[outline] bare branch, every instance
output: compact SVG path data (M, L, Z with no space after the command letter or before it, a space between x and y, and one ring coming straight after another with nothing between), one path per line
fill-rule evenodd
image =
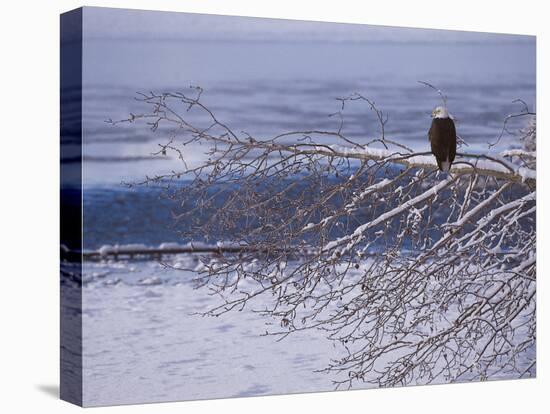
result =
M189 96L183 92L142 94L140 101L151 109L120 122L146 121L153 130L171 132L166 144L160 144L160 152L175 152L185 164L180 171L148 178L142 182L166 185L167 193L179 201L181 209L173 212L176 223L183 220L193 225L182 237L219 241L240 246L237 251L221 250L203 254L195 281L197 288L208 289L220 302L203 315L216 316L248 307L264 315L269 324L267 334L279 338L310 329L322 330L341 352L324 370L333 374L335 385L351 387L357 380L382 386L489 378L504 375L531 376L535 374L536 194L536 152L532 149L507 151L499 155L459 153L449 175L437 172L435 160L429 152L417 152L385 136L387 117L372 101L357 93L341 100L335 130L314 129L286 132L268 138L233 132L228 123L222 123L202 101L204 94L199 87ZM366 103L375 114L379 136L361 141L345 136L344 109L354 103ZM194 143L206 149L206 159L197 166L188 166L188 151L195 151ZM437 91L446 104L446 95L429 83L419 82Z

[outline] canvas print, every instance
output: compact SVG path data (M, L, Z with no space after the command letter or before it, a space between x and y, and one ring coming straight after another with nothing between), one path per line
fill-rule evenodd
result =
M530 36L85 7L61 15L61 397L73 403L92 406L527 378L536 376L536 123L535 38Z

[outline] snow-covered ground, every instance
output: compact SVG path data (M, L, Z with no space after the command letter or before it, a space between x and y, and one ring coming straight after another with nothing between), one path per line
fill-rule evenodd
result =
M279 321L271 320L251 311L256 303L240 312L230 312L219 317L203 317L194 313L205 311L219 302L204 289L194 289L191 280L197 273L184 269L201 268L196 255L181 255L168 259L171 268L154 261L126 261L87 262L84 267L82 301L84 396L85 406L249 396L334 390L333 375L317 372L327 366L331 359L342 357L343 350L328 340L322 332L313 330L295 333L280 341L274 336L262 335L268 330L278 330ZM517 373L502 372L487 379L517 379ZM362 382L354 383L354 389L373 386ZM385 356L389 362L398 354ZM432 383L446 382L442 377Z
M229 397L330 390L334 389L329 375L313 372L324 367L334 355L333 345L319 332L311 331L303 335L291 336L279 342L272 336L260 336L265 332L267 320L249 311L231 313L215 318L201 317L190 313L204 311L215 302L205 290L194 290L190 283L192 272L167 269L157 262L103 263L86 263L83 297L84 385L84 403L89 406L98 405ZM193 257L185 257L175 262L187 266Z

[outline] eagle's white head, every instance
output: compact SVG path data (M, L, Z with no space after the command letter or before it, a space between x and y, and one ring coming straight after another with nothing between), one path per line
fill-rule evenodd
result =
M446 107L440 106L438 106L433 110L431 115L433 119L434 118L452 118L449 113Z

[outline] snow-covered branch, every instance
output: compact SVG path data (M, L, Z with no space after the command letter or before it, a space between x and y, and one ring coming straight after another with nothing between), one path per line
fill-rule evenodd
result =
M450 173L462 175L474 174L494 177L516 182L527 182L534 183L536 179L536 171L530 168L515 165L505 160L504 156L520 155L520 150L506 151L501 158L477 154L459 153ZM356 148L348 148L338 145L333 145L326 147L321 147L310 150L302 150L306 153L314 154L315 153L329 157L336 157L349 158L366 161L389 162L402 165L409 168L436 169L437 164L433 156L427 153L408 153L392 151L388 149L365 147L360 149ZM534 152L522 153L523 156L536 157ZM283 149L287 151L299 151L299 147Z
M205 254L195 280L197 287L209 289L221 302L204 314L217 316L249 306L267 317L269 334L280 338L309 329L321 329L343 352L325 369L333 375L336 386L351 386L358 380L382 386L489 378L511 371L527 377L535 374L536 188L536 153L532 147L507 151L497 155L459 153L449 175L437 172L435 160L430 153L418 153L386 136L384 126L387 119L370 100L359 95L342 100L342 109L351 102L366 103L380 123L380 136L368 142L357 142L344 134L343 119L334 131L313 130L287 132L271 137L256 137L233 131L227 123L223 123L201 101L202 89L191 97L183 93L146 94L141 99L151 110L119 122L147 121L152 128L170 135L157 154L174 153L182 160L182 170L147 178L144 182L165 185L167 194L177 199L181 208L173 212L176 227L180 219L193 223L192 230L181 235L187 238L221 241L242 247L236 251ZM205 160L198 165L186 165L188 148L200 147L206 150Z

